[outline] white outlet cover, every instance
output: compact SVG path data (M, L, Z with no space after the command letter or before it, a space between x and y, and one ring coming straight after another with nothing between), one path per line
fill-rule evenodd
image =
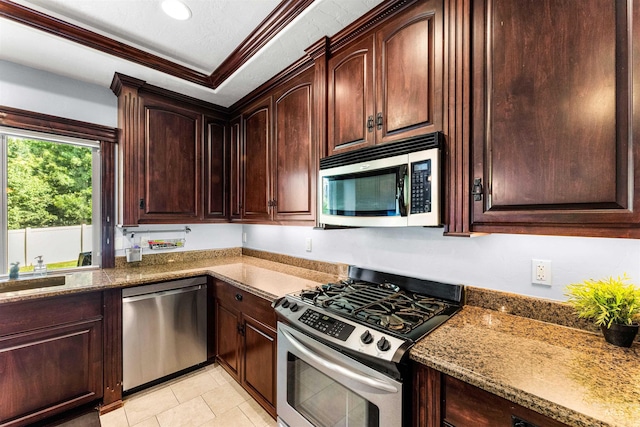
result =
M551 261L549 260L532 259L531 274L531 280L532 284L539 285L552 286L551 267Z

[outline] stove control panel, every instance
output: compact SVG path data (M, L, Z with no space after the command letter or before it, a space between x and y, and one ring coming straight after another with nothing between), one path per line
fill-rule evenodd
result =
M298 319L300 322L318 331L342 341L346 341L355 329L355 327L351 325L324 314L319 313L311 309L307 309Z

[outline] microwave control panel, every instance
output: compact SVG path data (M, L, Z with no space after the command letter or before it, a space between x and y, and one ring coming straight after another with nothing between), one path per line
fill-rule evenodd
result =
M431 160L425 160L411 163L411 193L410 214L416 214L431 212Z

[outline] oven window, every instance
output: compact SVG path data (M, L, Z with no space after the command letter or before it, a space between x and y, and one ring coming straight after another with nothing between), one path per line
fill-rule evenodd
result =
M312 423L314 426L321 427L345 426L354 427L379 427L379 409L374 405L289 352L288 357L287 400L290 406Z
M332 176L323 178L323 202L322 209L324 214L346 216L361 216L365 217L376 216L400 216L397 200L398 167L388 169L356 174Z

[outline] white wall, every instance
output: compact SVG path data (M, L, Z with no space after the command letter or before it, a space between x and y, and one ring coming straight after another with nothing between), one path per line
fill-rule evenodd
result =
M6 61L0 60L0 105L102 125L112 127L117 127L117 98L110 89L69 78Z
M218 224L214 225L194 225L183 250L212 249L242 246L242 230L247 233L246 247L311 259L350 264L429 279L508 291L529 295L564 300L563 288L566 284L588 278L628 273L636 283L640 283L640 240L503 235L492 235L474 238L443 237L441 229L409 228L379 229L314 230L310 227L255 225ZM115 127L117 126L117 99L109 89L0 60L0 104L12 107ZM552 260L552 287L530 285L531 258ZM116 254L122 256L129 243L116 229ZM312 237L312 252L305 252L305 237ZM172 237L154 233L153 238Z
M309 259L343 263L416 277L506 291L557 300L565 300L563 289L566 284L592 278L628 273L635 283L640 283L640 240L493 234L475 238L447 237L442 236L442 230L415 227L403 228L371 228L332 230L315 230L310 227L286 227L263 225L244 225L243 230L247 235L245 247L284 254ZM531 260L535 259L552 260L552 287L531 284ZM312 252L305 252L305 240L309 236L312 240Z

